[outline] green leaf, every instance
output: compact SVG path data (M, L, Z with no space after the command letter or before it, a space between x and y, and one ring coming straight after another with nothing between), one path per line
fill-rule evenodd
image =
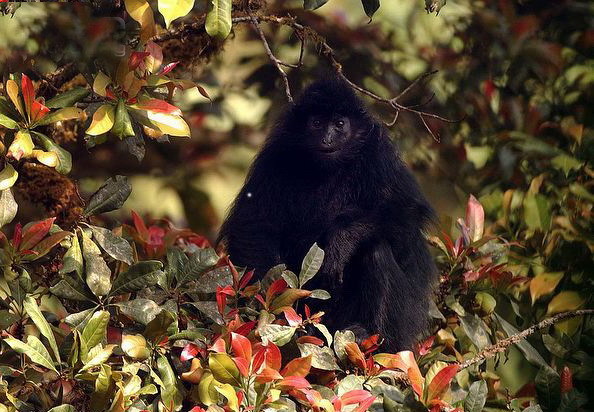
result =
M7 311L8 310L0 310L0 331L1 331L7 328L19 320L20 320L20 316L17 315Z
M486 325L482 319L475 315L468 315L460 317L461 324L466 334L477 348L481 350L492 343L487 332L486 331Z
M15 200L12 193L10 188L0 191L0 228L4 226L12 221L16 215L18 210L18 205Z
M9 345L12 349L18 353L27 355L31 360L32 362L36 363L56 372L57 372L49 353L38 339L32 335L29 335L28 340L32 345L23 342L12 337L6 337L3 341Z
M567 177L572 170L576 170L580 168L585 164L581 161L572 156L565 154L561 154L551 159L551 165L557 169L563 171L566 177Z
M101 365L107 361L112 354L114 349L117 345L113 344L109 344L102 348L101 346L97 346L98 350L89 351L89 358L85 364L83 368L81 368L80 373L93 367Z
M46 101L45 106L49 108L63 108L69 106L71 106L75 103L83 99L89 95L90 91L88 88L77 87L72 89L58 95Z
M239 370L230 356L225 353L211 353L208 360L209 368L218 382L238 385L239 381Z
M157 282L163 266L161 261L151 260L139 262L129 267L128 271L120 274L114 282L110 292L109 292L112 296L124 293L137 291L145 287L155 285Z
M282 346L289 342L293 336L296 330L296 327L273 324L268 324L259 329L259 333L263 341L270 341L278 346Z
M117 303L116 304L124 315L125 315L140 323L145 325L155 318L157 314L164 310L156 303L150 299L138 298L133 300Z
M179 286L189 281L196 280L206 271L214 267L218 261L219 258L214 249L210 248L199 249L191 255L189 257L187 264L181 270L176 272L176 278ZM209 280L210 273L209 273L200 279L201 286L210 285L212 286L208 288L208 292L216 292L216 285L220 285L215 280L219 278L215 275Z
M187 302L198 309L202 313L219 325L223 325L225 322L218 310L217 303L213 301L201 301L197 302Z
M176 320L176 316L171 312L167 310L163 310L157 314L154 319L149 322L146 327L144 331L143 336L154 344L157 344L163 336L167 335L167 330L171 324L173 324Z
M380 5L380 1L378 0L361 0L364 10L367 16L371 19L375 12L379 9Z
M324 370L340 370L340 368L336 362L333 351L328 347L320 347L314 344L308 343L303 344L298 344L299 349L302 357L312 355L312 361L311 365L312 367Z
M63 266L60 270L59 273L64 275L74 271L82 280L83 268L83 259L82 252L76 231L71 238L71 245L64 255L63 258Z
M179 406L181 406L184 396L178 384L179 382L168 360L162 354L157 359L157 367L162 385L161 386L161 401L171 410L177 410Z
M4 191L4 190L8 189L13 186L16 181L18 177L18 173L11 164L6 162L4 167L0 173L0 190Z
M110 390L112 387L111 383L112 381L112 371L110 366L102 363L99 372L95 381L95 388L91 396L90 403L90 410L93 412L101 412L106 410L111 395Z
M61 280L49 289L51 293L59 297L72 300L81 301L85 301L94 300L94 296L89 292L87 287L81 279L77 277L68 276L64 276Z
M300 289L308 281L318 272L322 265L324 257L324 252L315 242L311 247L306 255L303 260L299 277L299 281Z
M111 288L111 271L103 258L97 255L85 255L85 262L86 282L89 288L96 296L101 297L107 295Z
M4 114L0 113L0 126L2 126L9 129L13 129L13 130L18 128L18 124L16 121Z
M104 251L116 260L124 262L130 265L133 263L133 251L130 243L123 238L114 234L111 230L95 226L89 225L92 231L94 238Z
M72 327L80 330L86 325L88 321L92 316L97 308L98 307L88 309L75 313L71 314L64 318L64 322Z
M215 37L221 39L225 39L229 34L231 30L232 24L231 14L232 6L231 0L209 0L209 9L205 23L206 31L211 37Z
M92 348L103 341L106 336L107 332L107 327L110 317L109 312L102 310L94 313L84 328L82 334L82 339L85 341L87 348Z
M111 132L116 136L121 139L131 136L135 135L131 119L125 104L121 98L116 107L114 124Z
M559 374L549 366L545 365L540 369L535 378L535 382L538 401L544 411L555 411L561 401L561 390L560 388L561 382Z
M165 20L166 26L168 28L173 20L187 15L191 11L194 4L194 0L160 0L158 3L158 7L159 11L163 16Z
M304 0L304 9L310 10L314 10L322 6L328 2L328 0Z
M35 300L31 295L27 295L23 302L23 307L27 313L39 330L42 335L47 339L50 345L58 363L61 363L61 360L57 344L52 330L50 325L44 317Z
M83 215L88 216L95 215L115 210L121 207L129 196L132 190L131 184L129 182L127 177L118 175L116 177L110 178L92 195L86 208Z
M545 196L539 194L527 193L523 202L525 224L531 229L536 230L546 231L550 228L552 219L551 218L550 204L548 200Z
M48 125L52 123L80 118L84 112L83 110L75 107L66 107L60 109L56 111L51 112L31 125L31 127L35 127Z
M474 382L470 387L468 394L464 401L464 412L482 412L484 406L486 402L488 393L488 388L486 382L482 380Z
M57 144L52 140L48 137L41 133L35 132L33 130L32 134L39 140L46 151L52 152L56 154L58 158L58 164L55 168L59 173L63 174L67 174L71 171L72 167L72 157L70 153Z

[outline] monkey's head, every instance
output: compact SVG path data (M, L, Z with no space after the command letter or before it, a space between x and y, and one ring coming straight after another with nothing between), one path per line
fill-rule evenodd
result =
M318 81L309 86L302 94L293 107L289 109L284 123L281 127L283 144L296 148L300 152L320 163L347 160L356 156L364 145L374 127L374 121L368 114L363 103L346 83L337 79Z

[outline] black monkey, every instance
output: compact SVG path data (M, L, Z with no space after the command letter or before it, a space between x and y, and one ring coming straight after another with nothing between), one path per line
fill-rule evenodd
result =
M363 103L342 80L332 79L316 82L307 88L295 105L289 108L269 137L254 162L245 183L220 231L219 238L235 264L256 269L256 276L263 276L274 264L285 263L292 271L297 271L308 249L316 241L325 252L323 267L312 281L329 291L333 298L315 307L326 312L325 323L332 329L352 329L359 338L379 332L385 340L384 350L409 349L427 325L429 301L436 272L422 232L433 217L433 211L421 192L414 178L400 158L384 127L368 113Z

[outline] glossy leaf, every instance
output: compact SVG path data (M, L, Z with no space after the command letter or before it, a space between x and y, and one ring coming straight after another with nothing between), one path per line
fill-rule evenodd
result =
M14 168L9 162L5 162L5 166L0 173L0 190L4 191L12 187L18 178L18 174Z
M112 133L119 138L123 139L130 136L134 136L135 134L130 116L127 108L123 100L120 99L116 107L115 111L115 115L114 124L112 129Z
M5 114L1 113L0 114L0 126L10 129L17 129L18 127L18 123L10 117Z
M81 301L81 302L94 300L94 296L88 291L86 286L80 278L66 275L60 281L50 288L50 292L59 297L72 300Z
M482 380L473 382L469 389L469 391L464 401L464 412L482 412L487 399L488 392L488 388L486 382Z
M322 265L324 257L324 252L315 242L311 247L306 255L303 260L300 273L299 274L299 287L302 287L318 272Z
M157 282L163 266L161 262L152 260L153 261L142 261L130 266L126 272L120 274L113 283L110 293L112 295L116 295L124 293L137 291L145 287L155 285Z
M97 109L93 115L91 124L85 132L89 135L95 136L103 134L111 130L114 124L115 120L115 109L113 105L109 104L104 104Z
M17 160L19 160L23 157L27 157L31 156L34 146L33 140L29 131L21 129L22 130L18 130L11 144L8 149L7 156L12 157Z
M225 353L211 353L208 360L210 369L214 377L218 382L238 385L239 379L239 371L237 367L230 356Z
M327 347L321 347L308 343L298 344L302 357L312 356L311 366L316 368L324 370L336 370L341 369L336 362L334 355L331 349Z
M147 345L146 339L141 335L138 334L134 335L122 335L122 341L120 346L123 352L128 356L135 359L143 360L149 357L150 351Z
M18 206L10 189L5 189L0 192L0 228L4 226L12 221L16 215L18 210Z
M23 307L42 335L48 340L50 346L55 356L55 358L60 364L61 360L56 340L50 325L44 317L35 300L31 295L27 295L23 302Z
M100 71L99 71L97 75L95 77L93 84L93 91L100 96L104 97L108 96L107 95L106 89L109 84L111 84L111 79L106 75Z
M224 396L227 400L226 406L231 410L235 412L239 412L239 403L237 395L235 391L234 387L229 384L215 384L214 387L220 394Z
M126 176L115 175L117 176L108 179L91 197L85 210L85 216L89 216L107 212L120 208L129 196L132 190L132 188Z
M579 308L585 303L585 299L578 292L572 291L562 291L553 298L549 303L547 310L547 315L552 315L563 312L567 311L571 311L575 310Z
M159 0L158 5L159 12L163 15L167 28L171 23L172 21L180 17L186 16L192 9L194 4L194 0Z
M103 228L97 226L89 225L95 240L103 250L113 258L131 265L133 262L133 252L131 244L123 238L114 234L111 230Z
M148 39L156 34L154 17L153 12L147 0L125 0L125 6L127 11L130 15L130 17L139 23L141 27L141 33L140 38L142 43L145 43Z
M230 33L232 25L231 13L232 9L232 4L231 0L209 0L209 8L205 24L206 30L209 35L220 39L225 39Z
M459 369L459 365L454 364L443 367L431 380L428 385L427 392L427 401L430 401L434 399L441 399L444 393L449 389L450 383L455 376Z
M61 93L50 99L44 104L49 108L62 108L70 106L83 99L89 95L90 93L89 89L81 87L76 87L63 93Z
M103 310L95 312L86 325L83 330L82 334L82 338L85 342L88 348L92 348L103 341L104 337L106 339L107 327L110 317L109 312Z
M60 121L63 121L81 118L84 112L82 109L71 107L65 107L50 113L46 115L40 120L35 123L35 127L39 126L43 126Z
M67 274L71 272L75 272L82 280L83 268L83 259L82 252L78 238L76 232L71 238L71 244L66 252L63 257L63 265L59 272L61 274Z
M12 337L3 338L3 342L7 343L15 352L26 355L34 362L56 372L56 369L48 351L39 340L35 336L29 335L27 344L19 340Z
M52 140L43 134L37 132L33 132L33 134L36 138L46 150L56 155L58 159L58 163L55 167L56 171L63 174L67 174L71 171L72 165L72 157L70 153L57 144Z

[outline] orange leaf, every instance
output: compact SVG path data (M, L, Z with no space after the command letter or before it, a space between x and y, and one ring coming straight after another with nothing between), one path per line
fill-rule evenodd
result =
M297 314L295 310L291 307L287 307L287 308L283 310L283 311L288 322L290 326L297 326L301 324L303 320L301 316Z
M19 94L19 89L17 84L13 79L8 79L6 85L6 91L8 95L12 102L19 112L24 119L26 118L26 114L21 101Z
M143 99L138 102L137 107L142 110L179 115L181 116L182 112L178 107L174 106L163 100L152 98L154 99Z
M232 359L237 367L239 371L242 376L247 377L249 374L249 361L241 357L233 357Z
M256 382L259 383L266 383L271 382L275 380L279 380L283 379L282 375L276 370L272 368L266 367L256 376Z
M553 292L559 283L563 278L565 272L555 272L551 273L542 273L537 275L531 279L530 284L530 291L531 299L533 304L541 297L548 294Z
M303 377L297 376L287 376L277 384L278 388L284 391L295 389L301 389L310 388L311 384Z
M38 101L33 101L30 114L30 118L31 122L34 122L39 120L46 116L50 111L50 109L40 102Z
M345 350L350 361L359 368L366 371L366 364L364 356L356 342L348 342L345 346Z
M291 376L297 376L304 377L308 375L310 371L311 367L312 355L307 355L309 356L294 359L289 362L283 369L281 372L282 375L286 377Z
M231 345L235 356L245 359L249 363L252 357L252 349L251 342L245 337L236 333L232 332L231 335Z
M33 224L25 229L23 233L22 240L19 250L27 250L31 249L36 245L46 236L50 229L55 219L56 218L49 218Z
M449 365L440 370L434 377L429 384L427 394L427 401L435 400L439 400L447 390L451 381L459 370L459 365L453 364L454 365Z
M35 101L35 94L32 82L28 76L22 73L21 78L21 85L23 97L24 102L27 114L30 121L35 121L32 117L33 102Z
M364 390L352 390L343 394L340 398L344 405L350 405L359 403L373 396L368 391Z
M468 200L465 219L466 224L469 229L469 234L471 242L475 242L481 239L483 235L484 229L484 211L482 206L478 200L472 195L470 195Z

